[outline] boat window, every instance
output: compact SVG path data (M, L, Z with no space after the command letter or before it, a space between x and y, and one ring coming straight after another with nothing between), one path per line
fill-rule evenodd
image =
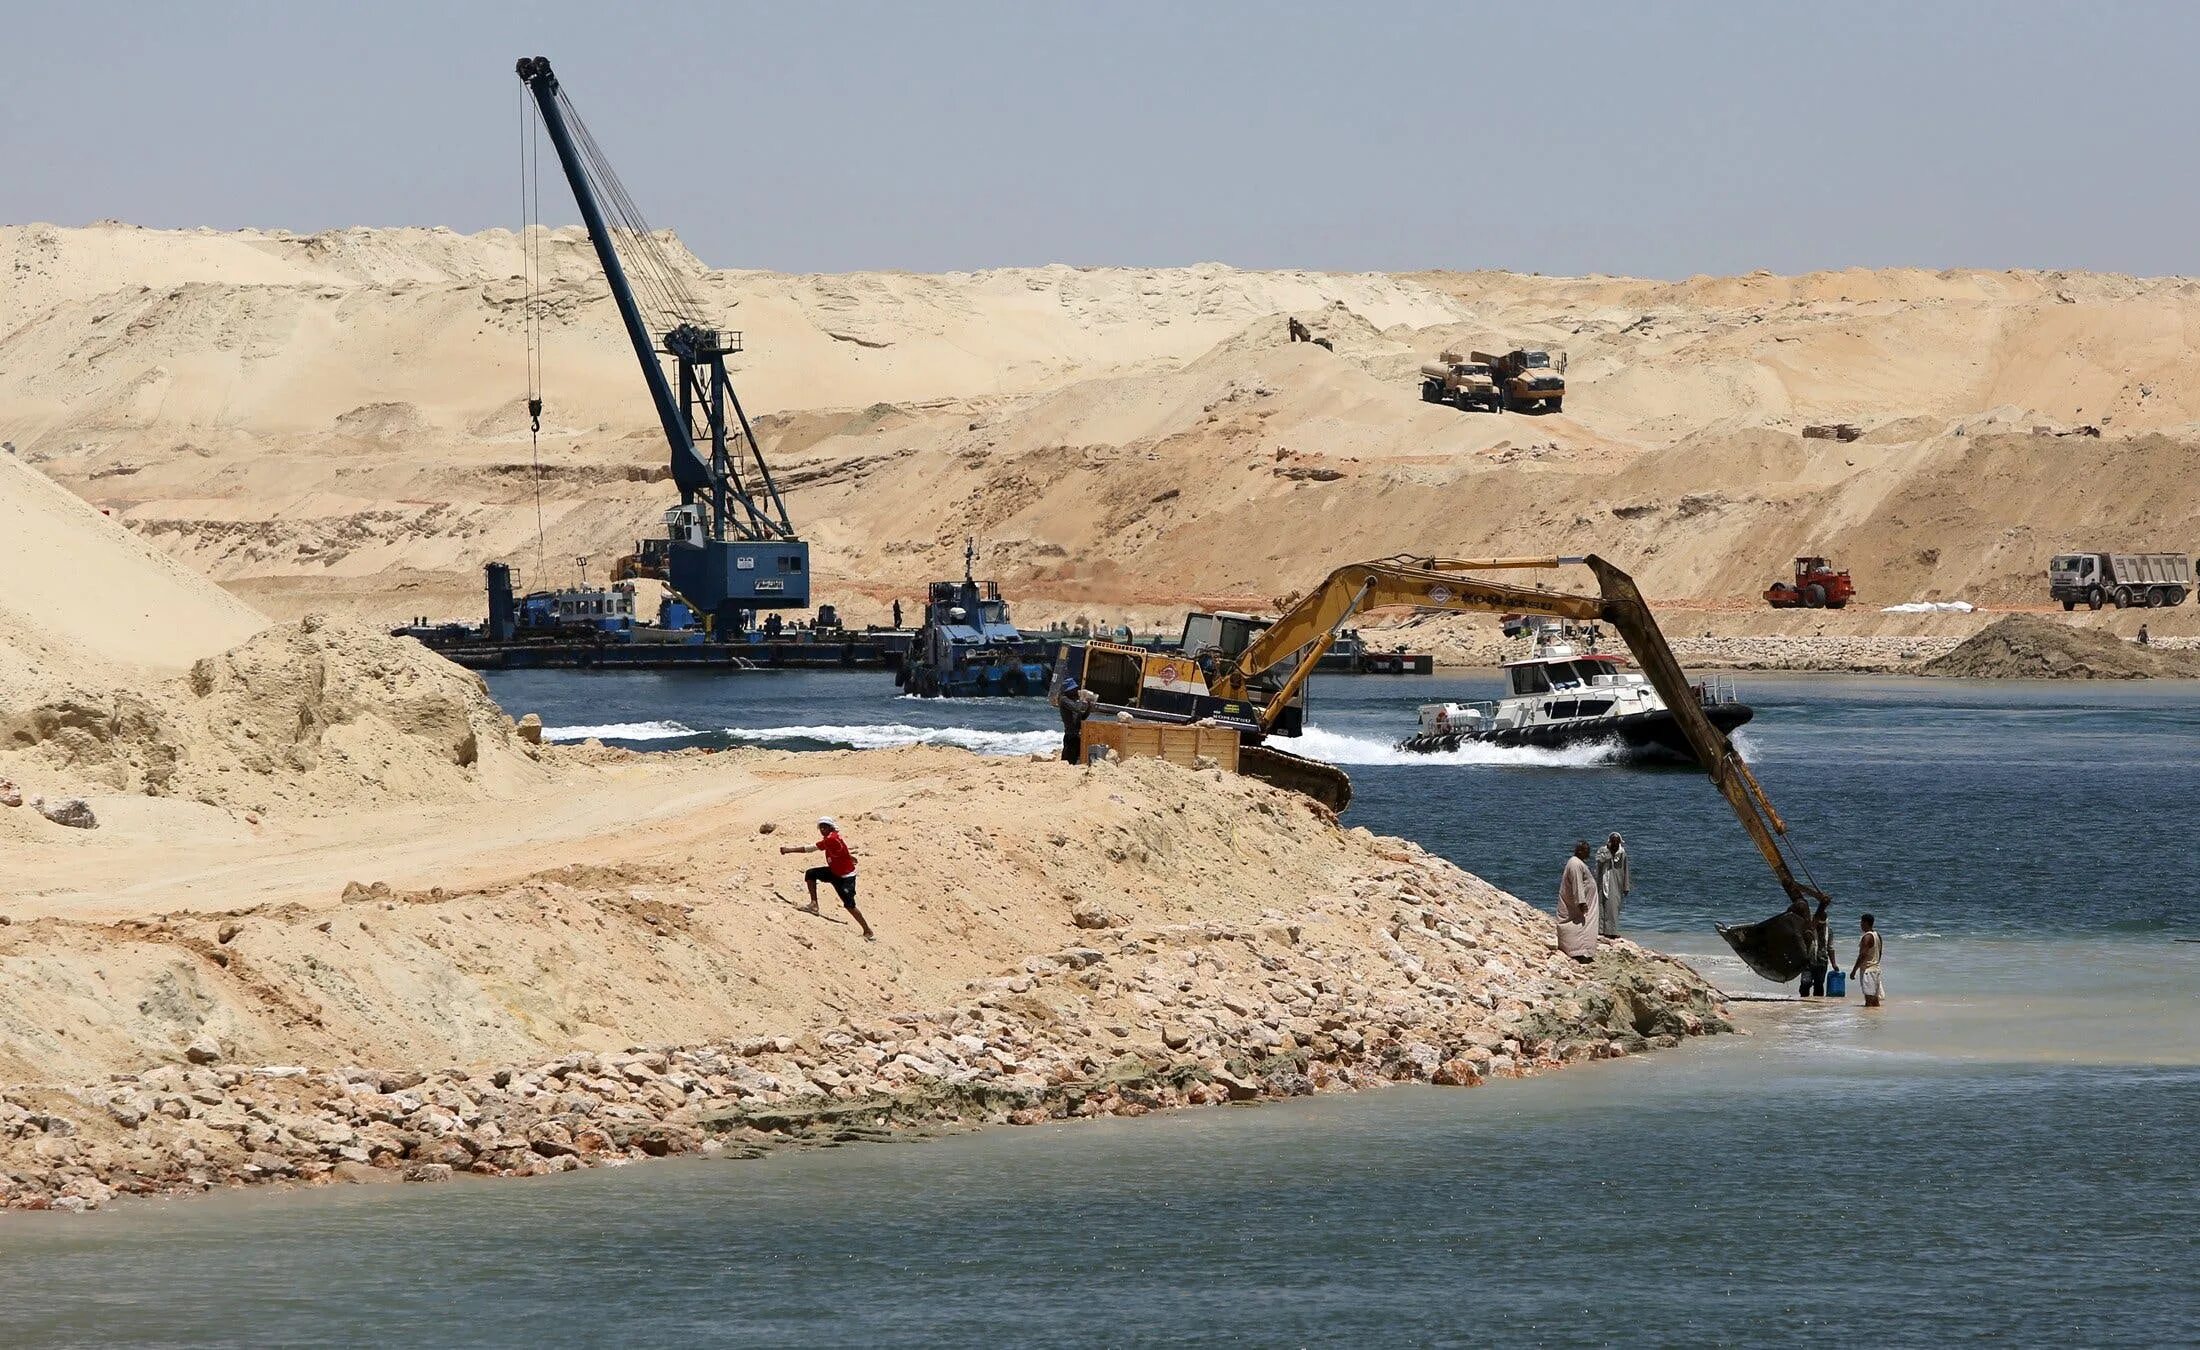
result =
M1544 705L1544 710L1547 715L1554 718L1569 718L1575 716L1577 707L1576 700L1555 700Z
M1516 695L1527 695L1545 693L1552 687L1544 667L1540 664L1527 664L1510 667L1511 692Z

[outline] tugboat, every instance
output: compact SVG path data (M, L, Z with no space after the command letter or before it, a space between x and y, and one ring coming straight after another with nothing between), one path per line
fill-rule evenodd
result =
M996 581L974 579L975 539L966 541L963 581L930 582L924 618L896 679L897 686L919 697L1018 697L1044 694L1051 680L1052 668L1045 639L1027 637L1012 622Z
M1688 763L1696 758L1668 707L1645 675L1623 671L1624 659L1595 651L1598 632L1546 619L1532 622L1515 619L1507 623L1507 636L1531 635L1530 655L1503 663L1509 693L1501 699L1469 703L1435 703L1419 707L1419 732L1399 743L1399 749L1422 753L1452 752L1469 743L1552 749L1570 746L1615 742L1635 752L1667 755ZM1753 711L1737 699L1731 685L1715 677L1692 686L1706 716L1724 733L1750 721Z

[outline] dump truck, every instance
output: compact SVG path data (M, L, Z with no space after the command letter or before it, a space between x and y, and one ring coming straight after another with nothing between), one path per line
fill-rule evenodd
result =
M1544 349L1515 349L1500 355L1473 352L1470 360L1490 366L1496 378L1504 410L1562 412L1565 384L1562 373L1566 367L1564 353L1554 356Z
M2051 561L2048 574L2050 594L2067 612L2083 601L2094 611L2109 603L2119 608L2173 606L2182 604L2194 586L2193 558L2181 553L2128 553L2080 552L2057 555Z
M1478 358L1470 360L1453 351L1445 351L1436 360L1420 365L1422 399L1427 402L1448 404L1461 410L1476 409L1492 412L1503 412L1502 400L1492 366Z

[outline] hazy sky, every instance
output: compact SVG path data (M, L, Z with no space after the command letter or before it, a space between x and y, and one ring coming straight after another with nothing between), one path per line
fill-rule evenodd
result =
M353 224L444 224L463 231L518 222L519 55L547 55L643 211L715 265L799 270L942 269L1053 262L1399 269L1437 266L1672 276L1861 265L2072 267L2151 273L2200 272L2193 258L2200 6L2086 3L1607 4L1578 0L1333 3L835 4L724 5L315 3L70 5L0 1L0 220L282 227L302 231ZM559 220L575 218L561 181L544 191Z

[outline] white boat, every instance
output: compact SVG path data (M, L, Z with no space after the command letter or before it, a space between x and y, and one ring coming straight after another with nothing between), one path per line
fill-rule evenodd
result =
M1675 718L1646 676L1627 669L1625 658L1595 651L1596 629L1577 629L1552 619L1526 625L1531 643L1529 655L1502 663L1509 693L1496 700L1421 705L1418 732L1398 744L1403 750L1426 753L1453 751L1467 744L1546 748L1614 742L1634 750L1666 754L1689 762L1695 758ZM1753 710L1737 700L1732 685L1715 677L1691 686L1709 720L1725 732L1750 721Z

